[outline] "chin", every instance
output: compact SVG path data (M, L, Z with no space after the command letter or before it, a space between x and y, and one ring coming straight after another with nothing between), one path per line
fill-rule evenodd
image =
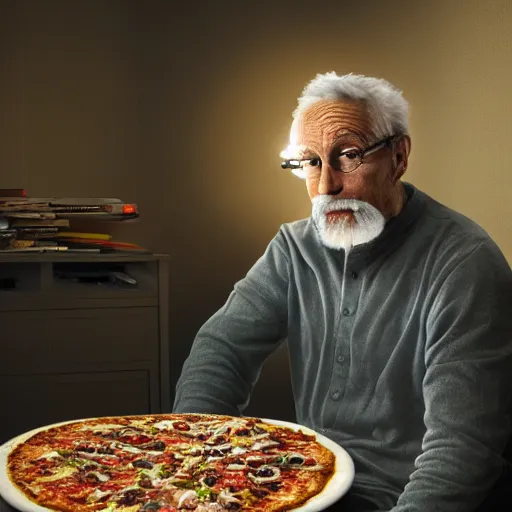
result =
M353 247L371 242L381 234L385 225L385 219L381 212L371 205L363 201L352 199L335 199L325 195L319 195L312 200L313 206L312 217L320 236L322 243L329 248L349 250Z

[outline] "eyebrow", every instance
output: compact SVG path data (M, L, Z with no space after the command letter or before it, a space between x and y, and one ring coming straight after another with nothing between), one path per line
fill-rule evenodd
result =
M358 135L353 132L343 129L342 129L335 134L336 139L335 140L335 145L339 144L345 140L342 140L348 138L352 139L350 142L354 141L354 143L358 143L362 145L366 144L365 143L363 139Z
M335 138L333 146L334 148L345 142L352 144L353 145L349 147L357 147L359 146L364 147L365 143L363 139L359 136L353 132L349 131L345 129L343 129L335 133ZM308 146L302 145L297 155L298 159L309 159L309 154L316 155L319 153ZM348 138L353 139L348 141L344 139Z
M346 142L348 147L345 149L353 148L360 149L364 147L364 143L359 137L355 136L354 137L355 140L344 140L348 136L353 134L345 132L334 141L332 148L334 149ZM310 154L317 155L318 153L310 148L311 147L304 146L298 157L308 159Z

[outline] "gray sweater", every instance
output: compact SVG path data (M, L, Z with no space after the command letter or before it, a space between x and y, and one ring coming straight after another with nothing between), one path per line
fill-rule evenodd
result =
M503 451L511 434L512 384L512 272L501 252L485 231L469 219L445 207L411 185L405 184L409 199L401 213L387 223L384 232L374 241L349 252L343 305L341 301L344 252L323 247L311 218L283 225L262 256L235 288L224 306L199 331L176 388L175 412L211 412L238 415L244 411L264 360L284 339L288 340L297 422L319 431L344 447L354 459L357 474L351 491L374 500L382 509L397 512L473 512L507 467Z

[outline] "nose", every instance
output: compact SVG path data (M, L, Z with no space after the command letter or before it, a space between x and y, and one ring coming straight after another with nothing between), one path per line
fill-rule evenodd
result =
M342 173L334 169L331 165L327 164L322 164L322 167L319 180L318 187L318 193L324 195L336 195L340 193L343 189L342 177Z

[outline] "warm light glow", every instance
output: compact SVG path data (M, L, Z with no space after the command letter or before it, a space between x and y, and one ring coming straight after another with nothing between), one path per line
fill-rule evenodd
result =
M280 153L280 157L287 160L292 160L296 159L298 154L299 150L298 146L290 144L289 144L286 149L285 149Z
M295 119L291 126L289 138L289 145L280 153L280 157L284 159L289 160L300 159L303 152L305 148L297 143L297 138L296 127L297 123Z
M125 204L123 207L123 214L133 214L137 213L137 210L135 205L131 204Z

